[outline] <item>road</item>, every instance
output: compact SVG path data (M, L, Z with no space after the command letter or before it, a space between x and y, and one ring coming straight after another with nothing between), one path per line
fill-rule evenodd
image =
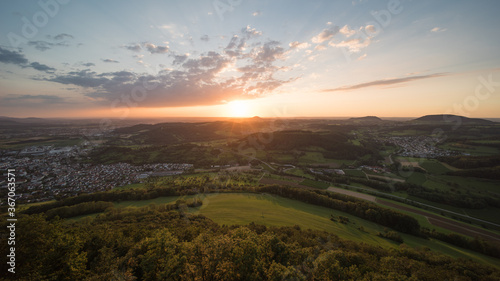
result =
M378 203L390 207L409 212L426 217L431 224L437 226L465 235L472 237L481 237L482 239L495 242L500 244L500 235L486 230L465 224L451 220L429 212L408 206L404 206L380 199L372 195L334 187L330 187L326 190L333 192L335 192ZM395 198L404 199L404 198L390 195ZM418 203L420 202L405 199L408 201ZM432 206L420 203L420 204L435 208ZM441 209L448 212L455 213L450 211ZM364 188L354 187L357 188L362 189Z

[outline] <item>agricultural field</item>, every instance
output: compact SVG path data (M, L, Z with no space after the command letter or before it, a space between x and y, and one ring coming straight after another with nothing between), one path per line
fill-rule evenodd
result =
M366 174L361 170L357 169L344 169L345 174L349 176L356 177L366 178Z
M297 225L304 229L310 229L321 230L333 233L342 238L377 246L399 248L398 244L394 242L377 236L376 234L384 231L384 227L379 225L339 211L273 195L265 194L237 193L216 193L187 196L160 197L152 200L126 201L115 203L116 208L136 208L153 205L170 204L180 199L188 201L196 197L203 201L203 205L195 208L188 208L188 212L194 214L201 214L221 225L245 225L253 222L268 226L292 226ZM410 235L400 233L406 245L413 247L420 247L424 245L432 250L441 252L452 257L471 259L492 265L497 266L497 260L471 251L462 249L434 239L427 240ZM349 222L345 224L338 221L330 221L331 216L335 217L342 216L348 218ZM74 221L98 216L94 214L71 219L67 221ZM423 217L412 214L425 226L429 225Z
M305 179L299 184L306 186L314 188L323 189L327 189L330 185L331 184L319 181L315 181L310 179Z
M284 173L292 175L305 178L314 179L314 176L303 171L302 169L298 168L295 168L291 169L287 169Z
M426 159L422 161L421 161L419 165L429 173L434 174L444 174L450 171L450 170L443 165L438 161L437 160L433 160Z
M440 145L437 147L448 150L453 150L469 154L475 156L485 156L496 155L500 154L500 150L499 149L494 147L486 146L469 145L461 143L445 143L447 144Z
M0 140L0 149L21 149L25 147L34 146L51 146L60 147L80 145L83 141L83 139L75 137L75 138L46 137L31 137L29 138L5 139Z

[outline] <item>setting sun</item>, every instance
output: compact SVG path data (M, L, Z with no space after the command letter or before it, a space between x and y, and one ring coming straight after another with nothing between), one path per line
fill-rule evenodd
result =
M247 101L236 100L228 103L229 113L228 113L230 117L248 117L251 115L250 111L250 107Z

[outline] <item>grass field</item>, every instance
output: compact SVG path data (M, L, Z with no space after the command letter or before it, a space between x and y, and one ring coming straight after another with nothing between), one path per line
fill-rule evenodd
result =
M203 215L222 225L245 225L252 222L268 226L289 226L298 225L304 229L311 229L327 231L346 239L384 247L398 248L399 244L375 235L379 232L383 232L385 228L379 225L339 211L273 195L263 194L233 193L224 193L222 194L214 194L177 197L163 197L150 200L134 201L127 201L115 203L115 207L142 207L151 204L166 204L173 203L178 199L189 200L196 196L203 200L203 206L188 209L190 213ZM405 234L401 234L406 244L412 247L420 247L425 246L433 250L438 251L453 257L468 258L498 267L498 260L470 251L455 247L436 240L428 240ZM344 216L349 218L349 223L345 224L330 221L330 215L337 216ZM74 221L97 216L93 215L77 217L67 221ZM425 226L424 217L417 219Z
M77 145L83 142L83 139L79 138L62 139L46 138L25 138L23 139L10 139L4 140L0 142L0 148L5 149L21 149L25 147L34 146L48 146L52 145L56 147L72 146Z
M465 145L460 143L448 143L438 146L443 149L460 151L461 152L468 153L475 156L488 156L498 154L500 153L500 150L494 147L484 146L469 145Z
M285 173L288 174L301 177L312 179L315 177L309 174L308 174L301 169L299 168L294 168L292 169L286 170Z
M349 176L356 177L366 178L366 174L361 170L353 169L344 169L345 174Z
M420 163L420 166L426 170L428 172L432 174L444 174L450 171L450 170L440 163L439 161L435 160L429 160L427 159Z
M311 187L321 189L325 189L329 187L331 185L328 183L323 182L319 181L315 181L310 179L304 179L300 184L302 185Z
M119 187L114 188L113 190L120 190L133 189L144 188L145 186L145 184L143 183L133 183L135 184L131 184Z
M21 204L17 205L16 210L17 211L19 212L27 209L32 206L43 205L43 204L52 203L56 201L57 200L51 200L49 201L39 202L33 203Z
M335 162L332 160L326 159L321 152L305 152L305 155L300 157L299 159L299 163L308 164L312 164L310 163L317 164L329 162Z
M413 184L421 185L428 180L425 174L423 173L417 172L413 172L407 179L406 177L406 182Z

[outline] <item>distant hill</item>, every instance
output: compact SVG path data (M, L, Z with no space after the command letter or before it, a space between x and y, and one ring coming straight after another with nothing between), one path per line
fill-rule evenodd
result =
M346 120L345 121L346 124L355 124L364 125L379 124L387 122L383 120L378 117L374 116L366 116L364 117L356 117L350 118Z
M373 121L371 122L376 121L374 122L379 121L384 121L378 117L374 116L367 116L363 117L354 117L347 120L356 121Z
M497 123L492 121L483 119L475 118L470 118L462 116L446 114L441 114L437 115L427 115L410 121L410 122L441 123L457 123L458 120L461 120L461 124L476 124L491 125Z

